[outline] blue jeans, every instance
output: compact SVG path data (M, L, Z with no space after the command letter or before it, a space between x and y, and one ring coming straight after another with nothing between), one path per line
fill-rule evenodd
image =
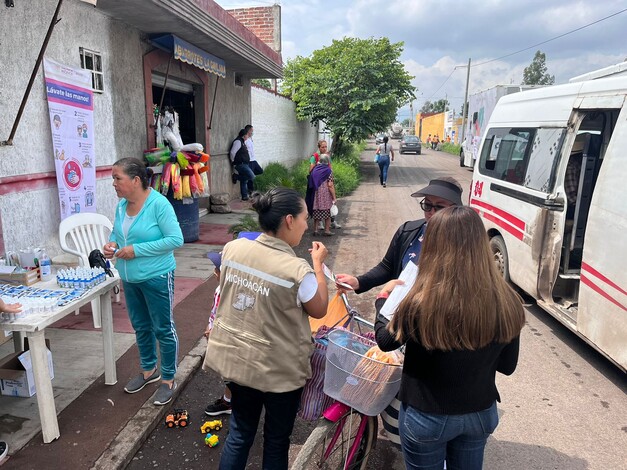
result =
M379 158L378 163L380 171L380 183L384 185L387 181L388 169L390 165L390 159L389 155L380 155Z
M143 371L149 371L157 366L156 342L158 339L161 358L161 373L163 381L173 379L176 371L178 351L178 338L175 327L173 316L174 282L174 271L155 277L142 282L134 283L123 281L124 293L130 320L135 331L137 344L140 356L140 365Z
M231 402L232 412L229 424L229 432L221 456L219 470L245 470L250 448L253 444L260 418L262 407L266 409L265 414L262 470L288 470L288 453L290 445L290 438L299 406L302 388L290 392L280 393L263 392L231 382L229 386L232 394Z
M402 404L399 417L399 428L403 453L407 469L436 470L442 470L446 459L447 470L482 470L484 451L488 436L496 429L498 422L496 402L486 410L460 415L439 415L424 413L406 404Z
M235 165L235 168L238 173L238 178L240 182L240 190L242 199L248 198L248 182L252 182L254 180L255 176L253 172L248 163L244 163L246 164Z

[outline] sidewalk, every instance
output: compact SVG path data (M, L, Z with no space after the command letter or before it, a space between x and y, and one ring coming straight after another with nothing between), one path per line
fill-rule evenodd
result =
M9 455L2 465L3 469L81 468L123 468L125 455L134 456L134 446L141 444L144 433L149 433L169 407L155 407L152 403L152 396L158 384L149 386L140 393L129 395L123 391L124 384L139 371L138 350L122 296L121 304L113 302L113 316L118 384L111 386L104 385L102 338L100 331L94 329L89 304L77 316L69 315L46 330L46 338L50 339L54 365L53 387L61 437L52 443L43 445L36 397L22 398L0 396L0 438L9 444ZM200 356L204 351L195 350L204 331L216 284L212 263L205 257L208 251L218 250L233 237L227 229L249 212L249 204L233 200L231 214L208 214L200 218L200 237L197 242L186 244L174 253L176 258L174 314L179 340L179 365L176 378L179 392L200 363ZM0 358L13 352L13 343L10 341L0 346Z

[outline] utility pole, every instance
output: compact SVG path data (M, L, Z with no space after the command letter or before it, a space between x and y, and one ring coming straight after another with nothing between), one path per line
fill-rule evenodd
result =
M469 80L471 61L470 57L468 61L467 72L466 83L464 101L463 107L462 122L462 132L461 137L460 144L464 141L465 135L466 118L468 111L467 107L468 105L468 96Z

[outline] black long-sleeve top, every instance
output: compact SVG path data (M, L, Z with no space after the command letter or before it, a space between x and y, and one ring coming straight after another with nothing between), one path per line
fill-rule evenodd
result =
M366 273L357 277L359 284L359 288L355 292L359 294L386 283L391 280L399 277L402 270L402 260L407 250L410 245L418 235L426 219L419 219L421 220L409 221L400 226L391 241L387 251L383 259L374 267Z
M501 401L495 382L496 371L511 376L517 365L519 350L519 335L508 344L492 343L485 347L474 351L466 350L443 351L439 350L427 350L419 342L407 340L399 398L401 402L426 413L451 415L471 413L489 408L495 400ZM379 313L386 299L377 299L375 303L377 313L375 329L377 345L384 351L395 350L401 346L387 329L388 320Z

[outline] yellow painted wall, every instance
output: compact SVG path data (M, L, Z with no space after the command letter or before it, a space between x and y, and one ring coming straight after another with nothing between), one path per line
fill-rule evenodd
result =
M422 118L422 113L418 113L416 117L416 133L420 138L422 142L425 142L429 134L433 136L437 134L441 139L444 135L444 126L445 114L444 112Z

